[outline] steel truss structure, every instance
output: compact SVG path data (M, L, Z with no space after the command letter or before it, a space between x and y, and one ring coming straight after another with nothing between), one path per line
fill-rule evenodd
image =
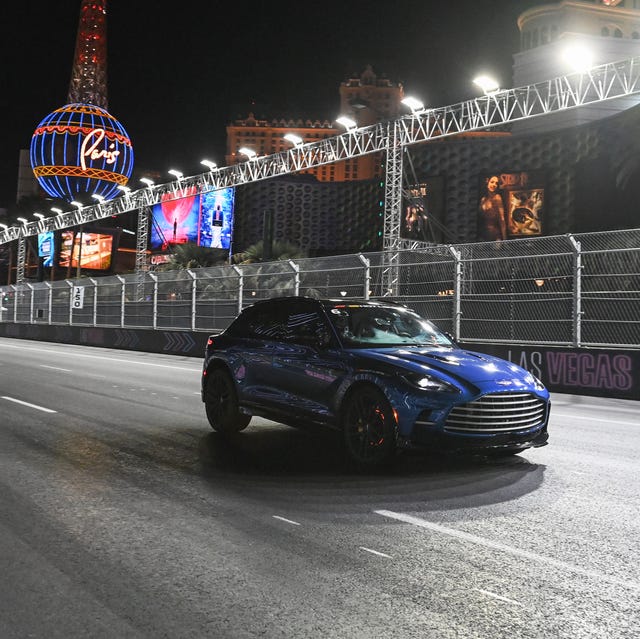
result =
M205 173L125 193L119 198L0 231L0 244L43 233L85 224L133 210L139 211L136 271L146 270L146 251L149 223L149 207L159 202L182 197L184 193L195 194L246 184L378 152L386 153L386 173L383 246L386 251L407 248L407 240L400 239L403 162L403 151L406 147L435 139L472 131L492 128L523 120L640 93L640 56L598 66L585 72L566 75L524 87L502 90L474 99L443 107L424 110L366 127L353 129L343 134L312 143L298 145L286 151L267 156L251 158L239 164L214 169ZM389 293L393 295L395 265L392 257L387 269ZM18 274L24 277L24 251L19 251L18 257L23 263L23 268L18 267Z

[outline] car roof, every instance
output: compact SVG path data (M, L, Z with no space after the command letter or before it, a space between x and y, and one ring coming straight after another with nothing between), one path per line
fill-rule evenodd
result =
M348 305L379 306L387 306L408 308L405 303L390 299L375 299L375 300L360 298L320 298L302 295L294 296L290 295L286 296L274 297L256 301L249 306L254 306L269 303L285 303L295 301L306 300L318 303L324 306L329 305L341 304Z

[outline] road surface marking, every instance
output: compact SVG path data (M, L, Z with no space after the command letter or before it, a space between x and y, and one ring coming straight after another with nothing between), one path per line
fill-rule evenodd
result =
M44 365L40 364L39 366L44 368L61 371L66 372L72 372L71 369L68 369L59 367Z
M45 412L50 413L56 413L57 411L40 406L30 403L14 398L6 396L2 396L2 399L23 405L29 407Z
M523 606L523 604L517 601L497 594L483 589L475 588L474 590L493 598L509 603L520 606Z
M275 515L272 516L272 517L281 521L294 525L298 526L301 524L292 520L287 519L283 517Z
M390 555L371 549L364 547L360 546L359 548L364 551L379 556L388 558L392 558Z
M425 528L475 544L480 545L525 558L537 563L546 564L562 569L578 573L592 578L635 590L640 590L640 583L616 578L594 571L586 569L558 560L514 547L450 528L408 515L385 510L375 510L376 514L393 519Z
M165 364L159 364L151 362L141 362L134 359L124 359L79 353L75 352L67 352L43 348L30 348L23 346L15 346L3 343L0 346L4 348L9 348L32 351L36 351L39 353L52 353L58 355L63 355L73 357L85 358L103 360L113 362L131 364L161 368L167 368L190 372L202 372L202 367L200 363L194 363L194 368L189 368Z
M640 422L637 421L612 420L604 416L600 417L596 417L578 416L574 414L562 414L552 413L551 417L556 417L567 418L591 421L601 422L605 421L609 423L621 424L625 425L638 426Z

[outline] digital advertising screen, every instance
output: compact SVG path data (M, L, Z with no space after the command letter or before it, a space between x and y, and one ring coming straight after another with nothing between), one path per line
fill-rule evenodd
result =
M231 187L201 194L202 202L200 232L198 245L214 248L230 249L233 225L235 190Z
M77 268L80 260L80 268L100 271L110 270L112 264L114 251L116 247L115 233L92 231L75 232L71 231L61 231L61 245L58 263L60 267L66 267Z
M200 219L200 194L189 193L186 189L178 199L169 199L173 195L165 194L162 201L152 206L152 225L150 237L150 245L152 249L161 249L166 250L170 244L197 243Z
M481 189L478 208L478 239L483 241L542 235L543 229L543 216L545 204L545 186L543 173L536 171L523 171L510 173L500 172L487 173L481 176Z
M181 198L162 201L152 207L152 223L150 237L150 249L155 250L167 250L171 244L194 243L204 247L230 249L233 225L235 189L230 187L201 194L190 194L186 192Z
M43 233L38 233L38 256L43 259L42 265L45 267L51 267L54 261L55 247L54 233L51 230Z

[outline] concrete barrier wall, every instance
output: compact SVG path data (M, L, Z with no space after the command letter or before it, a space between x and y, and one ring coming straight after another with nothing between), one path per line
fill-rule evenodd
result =
M186 356L203 357L206 343L210 333L182 331L168 331L148 329L134 329L33 324L0 323L0 336L15 338L73 344L81 344L96 347L161 353Z

